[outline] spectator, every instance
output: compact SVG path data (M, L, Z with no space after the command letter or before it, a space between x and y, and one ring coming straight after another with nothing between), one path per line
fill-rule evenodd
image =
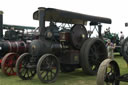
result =
M124 39L124 35L122 31L119 33L121 34L120 37L120 41Z
M106 43L108 55L109 60L110 59L114 59L113 50L115 49L116 45L117 44L114 44L110 41L112 40L107 40L107 45Z

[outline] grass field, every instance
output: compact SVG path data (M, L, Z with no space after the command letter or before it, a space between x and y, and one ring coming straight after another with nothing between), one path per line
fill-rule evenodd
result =
M37 76L36 76L31 80L22 80L18 77L16 76L12 76L8 77L2 74L1 70L0 73L0 85L96 85L96 76L91 76L85 75L81 69L77 69L75 72L69 73L60 73L56 81L57 82L47 84L41 83ZM120 67L121 73L122 74L128 73L128 68L125 62L122 57L118 56L116 56L115 60L117 61ZM128 83L124 82L121 82L120 85L128 85Z

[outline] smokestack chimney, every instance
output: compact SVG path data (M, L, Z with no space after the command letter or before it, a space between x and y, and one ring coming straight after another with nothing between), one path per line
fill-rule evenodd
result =
M0 41L3 37L3 11L0 11Z

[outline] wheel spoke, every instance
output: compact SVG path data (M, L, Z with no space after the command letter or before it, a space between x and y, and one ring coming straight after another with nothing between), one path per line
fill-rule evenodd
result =
M13 68L11 68L12 72L12 74L15 73Z
M47 71L45 75L43 78L44 79L47 77L48 73Z
M50 70L51 76L50 76L52 80L52 72Z
M26 69L23 76L25 77L27 73L27 71Z
M40 74L42 75L44 72L43 70Z
M49 71L47 75L47 81L49 78Z
M9 73L10 74L12 74L13 71L11 67Z
M20 69L20 71L21 73L25 71L25 69Z
M54 58L53 60L51 56L50 59L50 67L52 67L54 62Z
M9 68L10 67L8 67L3 68L5 69L6 72Z
M29 78L29 71L27 69L26 76L27 77Z
M48 58L46 58L45 62L48 66L49 65Z
M51 74L54 74L55 76L55 71L54 73L51 69Z

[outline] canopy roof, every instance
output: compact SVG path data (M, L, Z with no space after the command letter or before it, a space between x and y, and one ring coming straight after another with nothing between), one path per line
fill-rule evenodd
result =
M10 25L4 24L3 27L3 29L9 29L13 27L16 29L14 30L18 30L31 29L35 29L35 27L25 26L14 25Z
M45 14L45 21L50 21L61 22L65 23L78 24L86 24L87 21L95 22L102 23L111 24L111 19L103 17L94 16L90 15L77 13L68 11L61 10L52 8L45 8L41 7L40 9L35 12L34 11L33 18L33 19L38 20L39 20L39 10L44 10Z

